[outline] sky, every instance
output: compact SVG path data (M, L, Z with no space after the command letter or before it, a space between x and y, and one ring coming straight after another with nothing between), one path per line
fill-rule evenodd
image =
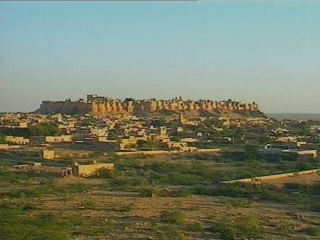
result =
M97 94L114 98L132 97L138 99L148 98L169 99L178 96L188 99L234 100L259 103L265 113L320 113L320 1L261 0L241 1L208 0L206 1L146 2L11 2L0 2L0 112L28 112L36 110L43 100L57 100L85 98L87 94Z

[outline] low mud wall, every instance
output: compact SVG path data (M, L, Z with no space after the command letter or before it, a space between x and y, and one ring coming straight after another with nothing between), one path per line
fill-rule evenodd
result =
M303 175L316 173L320 173L320 169L314 169L312 170L308 170L304 171L294 172L279 174L264 176L252 178L238 179L239 180L224 181L221 183L238 183L236 182L243 183L252 183L259 182L265 180L277 179L282 178L291 177L299 175Z

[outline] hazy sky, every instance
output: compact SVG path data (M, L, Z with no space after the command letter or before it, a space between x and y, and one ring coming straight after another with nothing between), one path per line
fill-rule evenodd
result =
M236 100L257 101L265 112L320 112L320 1L261 1L221 1L179 2L0 2L0 111L33 111L39 106L42 100L57 100L85 98L86 94L96 93L101 95L119 98L131 97L138 98L162 98L167 99L180 95L186 98L223 100L231 98Z

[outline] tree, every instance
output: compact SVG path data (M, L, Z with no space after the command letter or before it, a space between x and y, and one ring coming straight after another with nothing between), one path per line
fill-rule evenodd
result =
M258 146L256 145L250 144L248 144L244 146L244 150L247 158L253 158L257 157L258 153Z
M108 133L108 139L111 140L117 140L119 138L114 129L111 129Z
M31 127L25 128L7 128L1 129L1 133L5 135L18 136L24 137L37 136L41 136L60 135L61 133L61 131L56 123L41 123L39 124Z
M139 140L137 143L139 149L146 149L151 150L158 149L160 146L160 142L156 141L154 141L148 140L150 141Z

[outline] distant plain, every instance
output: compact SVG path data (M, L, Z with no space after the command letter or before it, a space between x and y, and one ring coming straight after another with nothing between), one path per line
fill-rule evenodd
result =
M320 113L267 113L266 115L269 117L274 118L278 120L288 119L293 120L320 120Z

